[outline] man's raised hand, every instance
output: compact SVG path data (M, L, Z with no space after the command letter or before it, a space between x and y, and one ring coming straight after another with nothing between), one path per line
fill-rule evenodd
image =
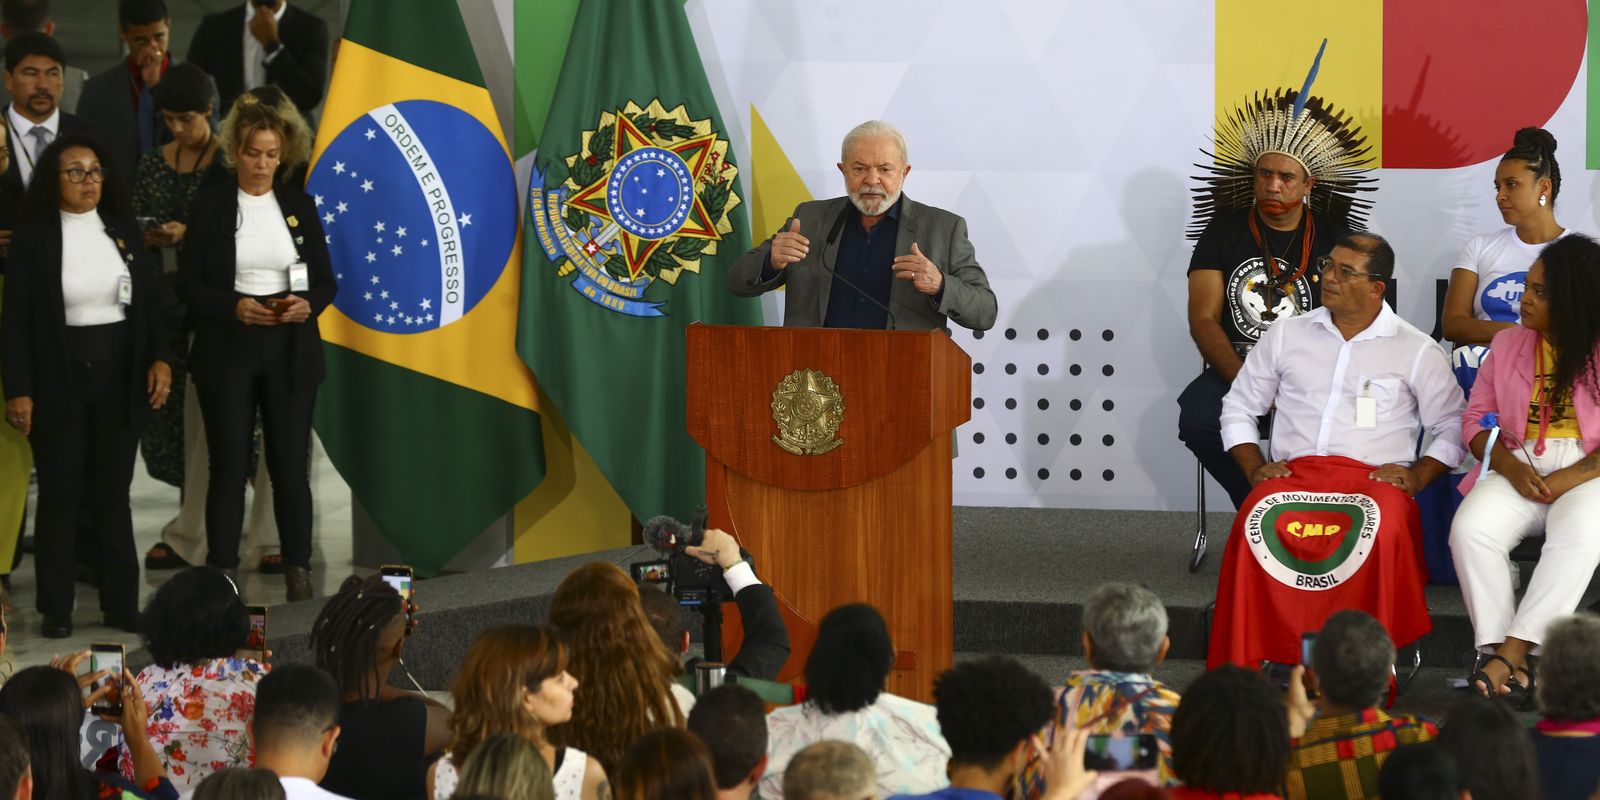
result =
M791 222L787 230L780 232L774 236L771 246L769 259L773 270L781 270L794 263L804 259L808 255L809 242L807 238L800 234L800 221L796 216Z

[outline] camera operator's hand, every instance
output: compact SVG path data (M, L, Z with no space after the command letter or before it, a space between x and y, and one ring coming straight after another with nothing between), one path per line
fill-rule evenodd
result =
M742 562L739 545L731 535L719 529L706 529L701 546L689 546L684 549L685 553L707 564L713 564L725 571Z

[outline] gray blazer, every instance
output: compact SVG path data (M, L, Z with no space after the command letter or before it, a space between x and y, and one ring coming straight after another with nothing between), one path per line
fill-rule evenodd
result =
M965 220L952 212L915 202L903 194L895 250L896 256L909 254L912 243L944 273L943 293L939 301L916 290L908 280L893 280L890 294L891 328L907 330L947 329L950 321L974 330L986 330L994 326L997 310L996 300L968 238ZM786 285L784 326L799 327L822 327L834 281L832 273L842 234L830 245L826 240L849 201L846 196L801 203L790 217L800 219L801 232L810 242L808 257L779 271L771 281L761 282L761 274L770 252L772 237L737 259L725 278L730 292L740 296L756 296Z

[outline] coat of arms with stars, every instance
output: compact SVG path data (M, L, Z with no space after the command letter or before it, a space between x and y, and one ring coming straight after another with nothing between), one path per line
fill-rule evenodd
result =
M657 99L642 107L631 101L616 111L601 113L596 129L584 133L582 150L565 158L569 176L551 188L536 169L531 183L529 213L539 243L562 277L577 273L572 285L583 296L607 309L635 316L662 316L664 303L646 300L645 293L655 279L675 284L685 272L699 273L700 258L718 253L719 242L734 228L728 214L742 201L734 190L737 168L726 160L730 143L713 128L711 119L693 120L683 105L667 111Z

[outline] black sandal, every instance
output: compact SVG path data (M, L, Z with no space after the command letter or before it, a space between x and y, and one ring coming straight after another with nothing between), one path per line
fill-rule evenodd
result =
M1526 677L1526 682L1513 683L1508 678L1508 685L1519 687L1521 692L1513 688L1512 695L1520 695L1520 701L1518 709L1522 711L1537 711L1537 683L1536 674L1531 666L1514 667L1513 678L1516 672L1522 672Z
M158 542L147 551L144 560L145 568L152 570L173 570L186 568L191 565L183 559L169 546L163 542Z
M1499 688L1483 669L1482 665L1492 661L1501 661L1508 669L1508 676L1500 686L1514 686L1518 689L1511 689L1511 693L1516 694L1518 690L1524 688L1513 681L1518 668L1505 658L1497 654L1492 654L1475 666L1475 670L1468 679L1468 686L1477 691L1477 684L1482 683L1485 688L1480 694L1491 699L1498 699L1510 695L1502 695L1498 690Z

